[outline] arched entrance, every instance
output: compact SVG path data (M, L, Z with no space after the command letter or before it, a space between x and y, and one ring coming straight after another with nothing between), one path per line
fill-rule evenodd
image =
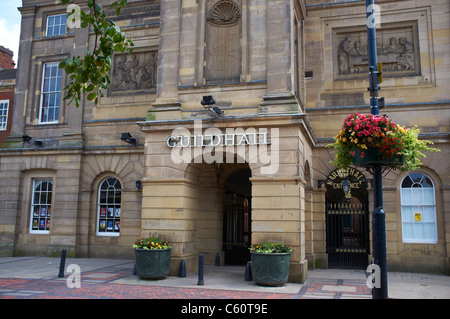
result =
M191 255L195 256L200 252L205 256L205 264L215 264L216 253L220 253L220 263L227 265L245 265L250 259L249 247L251 242L251 201L252 186L250 180L252 174L249 164L241 161L240 163L190 163L186 171L186 180L190 191L186 192L187 196L183 211L189 211L189 218L191 225L188 238L192 240L192 245L195 249ZM186 204L191 204L188 208Z
M359 171L353 168L348 168L344 169L335 169L328 177L326 183L326 248L328 256L328 268L366 269L368 262L370 242L369 217L367 183L363 174Z
M249 249L251 242L251 184L250 180L251 174L251 170L247 168L233 172L226 180L224 187L225 194L224 197L223 223L223 239L224 263L231 265L245 265L250 259Z

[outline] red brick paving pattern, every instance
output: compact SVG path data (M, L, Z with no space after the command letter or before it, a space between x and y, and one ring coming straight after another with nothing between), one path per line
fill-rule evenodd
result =
M140 285L122 284L114 284L111 280L117 279L120 275L111 274L112 276L103 279L92 277L86 281L81 281L81 288L68 288L64 278L49 280L25 279L0 279L0 299L112 299L296 299L325 298L329 299L356 298L370 298L371 292L364 283L359 283L329 282L311 282L306 285L296 294L228 290L199 288L184 288ZM355 287L353 292L341 292L327 291L325 286L329 286L333 284L337 287L342 286Z
M270 293L208 289L183 288L119 284L107 283L82 283L80 288L68 288L65 281L36 280L12 279L0 279L0 299L9 298L8 290L18 295L13 296L18 299L72 299L76 298L89 299L292 299L297 296L294 294ZM26 291L25 295L21 295L23 291ZM36 290L35 294L31 293Z

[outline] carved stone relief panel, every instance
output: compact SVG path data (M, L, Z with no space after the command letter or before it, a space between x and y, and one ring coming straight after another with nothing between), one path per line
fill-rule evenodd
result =
M114 64L112 68L112 72L110 92L113 93L126 93L128 90L131 93L147 93L155 90L156 86L157 65L158 55L158 51L150 51L146 52L137 52L130 55L129 54L115 55L114 60Z
M387 76L407 76L420 74L420 55L418 43L417 25L413 22L409 23L394 24L377 30L377 56L378 62L383 62L383 74ZM335 29L333 33L333 45L334 71L335 79L342 79L359 78L368 74L367 30L358 30L343 28L341 29Z

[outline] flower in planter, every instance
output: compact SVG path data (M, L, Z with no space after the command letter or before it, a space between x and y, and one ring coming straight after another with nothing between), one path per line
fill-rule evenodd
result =
M138 249L148 249L152 250L163 249L170 249L171 247L168 243L167 241L163 241L160 239L156 237L149 237L141 239L140 239L134 242L133 248Z
M419 157L425 157L424 151L438 151L440 150L427 146L433 142L426 140L419 140L418 136L420 131L416 126L408 129L399 125L394 123L385 116L371 114L367 115L355 113L350 115L345 119L340 132L334 137L335 141L333 144L329 144L328 147L334 147L336 154L336 159L331 162L339 168L345 168L352 164L352 157L358 156L362 158L366 157L370 150L376 150L382 160L387 160L397 156L403 156L404 160L402 165L396 165L395 168L404 171L414 170L422 165Z
M268 243L263 243L255 244L253 245L249 248L251 252L260 253L287 253L292 252L292 248L283 244L270 242L266 242Z

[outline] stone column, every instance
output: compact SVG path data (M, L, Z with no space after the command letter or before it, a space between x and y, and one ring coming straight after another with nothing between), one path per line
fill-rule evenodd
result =
M161 5L160 18L161 16L160 25L158 67L156 101L153 105L157 108L179 108L180 104L178 101L178 85L180 36L181 14L181 5L182 1L178 0L162 0Z
M80 106L77 108L74 103L70 104L65 101L60 101L65 104L66 112L65 112L68 125L68 128L66 132L64 132L64 137L60 141L60 146L81 146L83 137L82 134L82 125L84 105L86 100L82 99L80 102ZM75 29L74 47L73 56L85 56L89 40L89 30L81 28L79 29ZM62 93L65 94L64 90Z
M250 0L248 3L248 20L249 44L249 61L248 59L249 67L249 81L261 81L266 80L267 74L266 57L267 59L267 43L266 34L267 30L266 17L266 10L262 9L267 7L266 4L267 0Z
M267 17L266 21L267 29L267 94L263 97L264 101L260 105L260 113L299 113L299 106L292 91L291 68L292 70L291 59L291 2L288 0L271 0L267 2Z
M291 256L289 282L305 282L307 274L307 262L305 258L305 242L304 238L305 226L304 201L304 186L300 177L251 177L252 187L252 244L270 241L283 243L292 247L293 251Z
M179 51L181 52L179 66L179 78L178 80L180 85L189 85L187 86L197 85L196 78L196 48L198 39L197 28L200 12L200 5L195 1L189 0L191 1L182 1L182 13L180 21L181 25L180 35L181 34Z
M35 21L35 15L38 5L30 5L18 8L22 15L19 55L17 59L18 63L16 85L16 90L14 100L14 109L12 121L11 134L2 144L2 148L23 148L23 140L25 119L24 112L26 105L28 91L30 79L29 72L31 68L32 41Z
M196 231L195 227L198 208L198 185L195 184L185 179L154 179L144 178L143 183L142 226L142 237L155 236L168 241L172 246L170 270L169 275L178 275L181 260L184 259L186 266L186 272L191 273L197 270L198 265L198 261Z
M323 188L314 189L312 192L312 213L311 234L312 250L310 264L312 269L328 268L328 259L326 249L326 220L325 201L326 201L325 194L326 190L323 186Z

